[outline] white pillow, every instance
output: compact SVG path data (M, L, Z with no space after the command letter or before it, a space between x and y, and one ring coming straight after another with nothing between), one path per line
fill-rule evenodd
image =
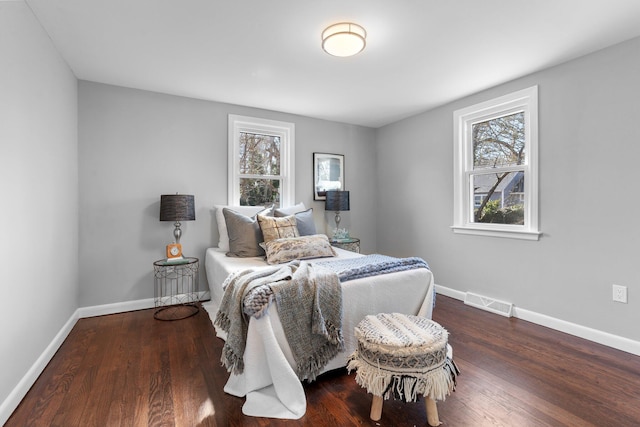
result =
M246 216L251 217L264 209L264 206L237 206L215 205L216 213L215 213L219 234L219 238L218 247L227 253L230 249L229 244L229 237L223 210L226 207Z

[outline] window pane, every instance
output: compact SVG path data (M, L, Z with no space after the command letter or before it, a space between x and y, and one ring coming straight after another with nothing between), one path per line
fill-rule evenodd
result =
M252 206L269 205L273 204L278 208L280 205L280 180L256 179L240 178L240 206Z
M524 180L524 171L512 172L481 174L472 175L473 201L473 222L480 223L515 224L524 226L524 209L525 205Z
M280 175L280 137L274 136L240 132L239 154L240 158L240 174L267 175Z
M525 132L524 113L521 112L474 124L472 127L474 162L474 169L478 168L499 167L518 165L524 164L525 148Z

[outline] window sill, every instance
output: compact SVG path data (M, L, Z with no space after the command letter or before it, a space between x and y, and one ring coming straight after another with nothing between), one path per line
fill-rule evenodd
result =
M477 235L482 236L507 238L538 241L542 233L529 231L515 230L506 230L502 229L500 230L494 229L476 228L456 226L451 226L452 231L457 234Z

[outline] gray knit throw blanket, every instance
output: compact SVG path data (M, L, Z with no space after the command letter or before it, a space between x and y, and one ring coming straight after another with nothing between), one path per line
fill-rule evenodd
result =
M322 369L344 346L342 331L342 294L338 277L333 271L302 261L293 261L285 265L255 270L246 270L230 275L223 285L225 291L214 323L227 333L227 339L222 351L221 361L228 371L240 375L244 370L243 359L250 315L259 318L264 314L270 302L275 300L282 326L296 363L296 374L302 380L313 381Z

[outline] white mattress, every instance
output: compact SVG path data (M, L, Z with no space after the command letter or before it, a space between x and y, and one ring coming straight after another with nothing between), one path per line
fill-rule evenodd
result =
M410 270L359 279L346 282L342 285L343 293L343 332L345 340L345 350L330 363L325 371L345 366L348 356L355 350L357 342L353 336L353 330L359 321L369 314L377 314L382 312L412 314L432 318L434 282L432 272L421 267L419 269ZM224 252L217 248L210 248L206 250L205 267L212 300L204 306L210 314L215 317L224 293L221 285L230 273L242 269L268 267L263 257L238 258L226 256ZM363 255L338 248L334 248L339 255L334 258L319 258L318 261L359 257ZM282 328L277 317L277 311L274 306L271 310L273 319L277 318L278 324L274 325L275 331L281 331ZM219 336L224 337L218 330Z

